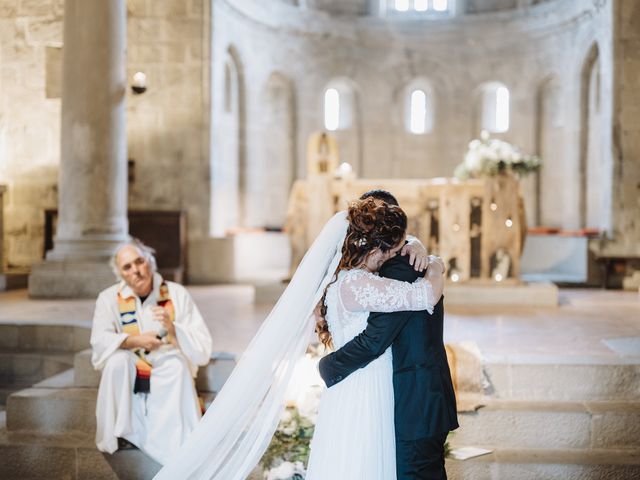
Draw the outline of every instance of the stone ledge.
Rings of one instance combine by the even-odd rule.
[[[29,431],[47,434],[52,433],[85,432],[95,432],[95,405],[97,394],[97,389],[67,388],[29,388],[12,394],[8,397],[6,410],[7,420],[7,430],[12,431]]]
[[[213,353],[210,362],[207,366],[199,368],[196,380],[196,387],[198,391],[207,392],[219,392],[227,378],[228,378],[236,364],[234,355],[223,352]],[[97,388],[100,380],[100,372],[95,370],[91,363],[91,349],[86,349],[76,354],[74,358],[74,383],[76,387],[90,387]]]
[[[640,402],[550,402],[489,400],[486,406],[473,413],[460,413],[458,417],[460,424],[460,428],[453,437],[451,443],[457,446],[484,443],[502,447],[538,449],[547,448],[570,449],[613,448],[640,448]]]
[[[615,364],[568,363],[564,364],[550,363],[554,359],[548,359],[546,363],[484,363],[484,370],[491,385],[487,394],[496,399],[504,399],[540,401],[614,401],[635,400],[640,398],[640,364],[622,362]]]
[[[41,324],[9,323],[5,322],[0,325],[0,351],[12,351],[24,353],[30,351],[41,353],[59,353],[64,352],[73,353],[83,349],[89,345],[90,329],[83,327],[71,325],[59,325]]]

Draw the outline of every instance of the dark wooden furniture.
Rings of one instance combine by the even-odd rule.
[[[620,254],[616,255],[604,254],[595,254],[595,261],[600,265],[601,271],[602,289],[613,288],[621,288],[621,284],[611,285],[610,279],[612,275],[617,276],[620,282],[629,264],[640,263],[640,255],[632,254]]]
[[[166,279],[183,283],[186,277],[186,256],[187,252],[186,229],[186,212],[180,211],[140,210],[128,210],[129,234],[138,239],[155,250],[159,273]],[[45,239],[43,257],[53,246],[53,240],[55,235],[58,211],[54,209],[45,210]]]

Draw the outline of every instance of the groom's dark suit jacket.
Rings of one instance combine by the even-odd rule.
[[[383,313],[371,313],[365,330],[341,348],[321,359],[319,366],[321,376],[330,388],[356,370],[365,366],[383,353],[391,344],[393,356],[393,380],[395,400],[395,422],[396,438],[400,440],[414,440],[448,432],[458,427],[455,396],[443,341],[443,298],[435,306],[432,316],[426,311]],[[413,283],[421,275],[409,264],[408,256],[396,256],[386,262],[379,271],[381,276]]]

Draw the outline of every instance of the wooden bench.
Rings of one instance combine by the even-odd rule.
[[[159,273],[166,279],[183,284],[186,277],[186,258],[187,252],[186,229],[186,212],[180,211],[140,210],[128,210],[129,234],[138,239],[155,250]],[[57,209],[47,209],[45,213],[45,236],[43,258],[53,247],[58,213]]]

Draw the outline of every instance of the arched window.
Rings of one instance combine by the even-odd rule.
[[[324,103],[324,121],[325,129],[332,131],[338,130],[340,126],[340,94],[336,88],[329,88],[325,90]]]
[[[394,3],[395,10],[402,12],[410,10],[409,9],[409,0],[395,0]]]
[[[451,13],[453,5],[453,0],[382,0],[381,8],[385,9],[390,14],[398,13],[405,14],[434,14]]]
[[[423,134],[426,130],[426,95],[424,91],[420,90],[415,90],[411,93],[410,118],[410,132],[416,134]]]
[[[324,91],[323,104],[323,118],[324,128],[329,131],[345,130],[351,128],[354,122],[356,106],[356,95],[353,82],[345,78],[341,78],[331,81]]]
[[[431,132],[433,128],[433,94],[431,86],[428,80],[424,79],[416,79],[407,85],[404,89],[404,110],[403,117],[404,129],[408,132],[417,135],[425,134]]]
[[[504,84],[496,82],[492,82],[481,86],[481,129],[494,133],[502,133],[508,131],[510,126],[510,94],[508,89]]]

